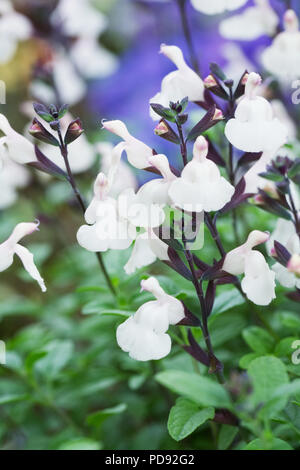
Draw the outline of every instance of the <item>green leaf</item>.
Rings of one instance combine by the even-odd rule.
[[[299,339],[296,337],[288,337],[279,341],[276,346],[275,349],[274,353],[276,356],[286,358],[286,357],[290,358],[292,353],[294,352],[294,349],[292,348],[292,344]]]
[[[154,112],[160,116],[168,121],[173,122],[177,121],[176,120],[176,112],[168,108],[166,108],[159,104],[151,103],[150,104],[150,105]]]
[[[295,402],[290,402],[292,403],[288,403],[288,404],[284,411],[284,414],[287,418],[289,422],[293,424],[299,431],[300,433],[300,404],[298,404]]]
[[[198,405],[191,401],[184,398],[178,398],[175,405],[171,408],[168,420],[168,430],[170,435],[174,440],[179,441],[190,435],[192,433],[209,419],[213,419],[215,413],[213,407],[210,407],[199,410]]]
[[[277,438],[273,438],[272,440],[268,441],[263,440],[258,438],[252,441],[246,446],[244,450],[293,450],[293,449],[287,442]]]
[[[239,430],[238,427],[227,425],[222,425],[218,438],[218,449],[221,450],[225,450],[229,448],[237,434]]]
[[[40,103],[33,103],[33,107],[36,113],[43,119],[48,123],[53,121],[54,119],[52,115],[49,110],[49,108],[44,105]]]
[[[221,68],[217,63],[212,62],[211,64],[210,62],[210,68],[211,72],[217,76],[220,80],[225,81],[227,78],[225,74]]]
[[[160,383],[174,392],[187,398],[202,406],[210,406],[226,408],[231,408],[231,402],[228,394],[223,386],[211,379],[192,373],[185,372],[178,370],[166,370],[168,371],[161,372],[156,375],[156,380]]]
[[[21,401],[28,400],[29,396],[30,395],[24,394],[8,394],[0,396],[0,405],[4,405],[14,403]]]
[[[240,335],[241,331],[245,328],[247,324],[247,319],[241,313],[230,312],[220,315],[216,315],[209,318],[209,327],[211,334],[212,343],[217,347],[236,337]]]
[[[260,357],[260,354],[256,353],[250,353],[241,357],[240,361],[239,362],[239,366],[243,369],[248,369],[249,366],[252,361],[257,358]]]
[[[274,340],[270,334],[267,331],[260,327],[255,326],[251,326],[243,331],[242,335],[245,341],[252,350],[257,353],[261,354],[265,354],[269,353],[273,350],[274,344]]]
[[[230,289],[224,291],[217,296],[215,301],[213,310],[211,315],[218,314],[222,313],[244,303],[246,301],[245,300],[241,294],[237,289]]]
[[[300,158],[297,158],[294,162],[292,166],[288,172],[288,177],[292,179],[300,174]]]
[[[270,396],[270,401],[276,400],[280,397],[284,397],[287,399],[296,394],[300,393],[300,379],[297,379],[293,381],[294,382],[284,384],[279,386],[274,392],[272,396],[271,398]]]
[[[41,351],[33,351],[26,357],[25,364],[25,369],[27,374],[30,374],[36,362],[43,358],[44,357],[48,354],[47,351],[42,350],[44,351],[39,350]]]
[[[102,446],[101,442],[98,442],[94,440],[87,438],[76,438],[78,439],[73,439],[65,442],[60,445],[58,449],[61,450],[101,450]]]
[[[261,417],[270,417],[285,407],[287,400],[286,396],[281,396],[268,405],[277,388],[282,385],[288,383],[289,381],[285,366],[281,360],[273,356],[263,356],[251,361],[248,372],[253,384],[254,389],[252,397],[253,401],[256,406],[261,405],[266,405],[260,411],[259,413]]]
[[[300,318],[296,314],[289,312],[282,312],[284,313],[280,313],[279,318],[283,326],[284,326],[294,331],[300,331]]]
[[[92,426],[99,426],[108,418],[112,416],[117,415],[122,413],[127,409],[127,405],[124,403],[122,403],[114,407],[109,408],[102,410],[100,410],[89,415],[86,419],[87,424],[91,425]]]
[[[67,364],[72,357],[73,353],[73,343],[68,340],[63,341],[56,340],[48,344],[44,349],[47,353],[47,355],[38,361],[35,366],[36,370],[49,379],[54,379]]]
[[[134,311],[129,311],[114,309],[104,309],[102,304],[98,301],[91,301],[83,307],[82,312],[85,315],[95,314],[102,315],[109,315],[125,317],[127,318],[133,314],[134,314]]]

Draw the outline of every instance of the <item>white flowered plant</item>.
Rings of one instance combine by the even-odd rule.
[[[117,330],[117,341],[120,347],[134,359],[141,361],[158,360],[168,355],[171,349],[171,339],[167,332],[170,325],[175,325],[185,318],[184,308],[181,302],[175,298],[167,294],[161,287],[156,279],[152,277],[141,282],[141,289],[152,293],[156,300],[147,302],[138,309],[136,313],[119,326]]]

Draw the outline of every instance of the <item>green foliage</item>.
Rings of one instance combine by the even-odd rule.
[[[160,383],[174,392],[187,398],[202,406],[209,406],[227,408],[231,408],[231,401],[224,387],[213,380],[193,373],[184,372],[179,370],[168,370],[160,373],[156,375],[156,380]]]
[[[200,410],[198,405],[189,400],[182,398],[178,398],[175,405],[170,411],[168,422],[168,429],[169,433],[174,440],[179,441],[187,437],[208,420],[213,418],[215,413],[214,408],[212,407],[205,408]]]
[[[208,322],[215,353],[224,365],[225,385],[218,383],[217,378],[182,349],[187,343],[187,327],[171,327],[172,351],[167,358],[149,363],[135,362],[118,348],[115,334],[117,326],[136,311],[139,306],[154,298],[147,292],[140,292],[140,280],[154,274],[165,290],[184,302],[195,315],[199,316],[199,303],[191,282],[175,273],[162,263],[156,263],[127,277],[123,269],[131,250],[109,252],[103,256],[118,294],[115,300],[108,291],[94,255],[83,250],[76,244],[75,232],[83,220],[74,203],[67,183],[50,178],[44,181],[34,177],[33,184],[22,192],[19,201],[1,216],[0,244],[19,220],[33,220],[40,213],[48,216],[41,224],[39,234],[32,234],[29,246],[48,286],[48,292],[43,296],[16,259],[12,268],[1,274],[0,297],[1,340],[6,342],[6,365],[0,365],[0,445],[2,449],[96,450],[101,449],[196,449],[299,450],[300,422],[300,366],[292,363],[293,343],[300,338],[299,306],[285,296],[286,290],[277,286],[277,297],[270,306],[259,310],[249,302],[231,285],[217,285],[216,300]],[[240,237],[243,241],[253,227],[272,232],[277,218],[249,204],[246,211],[237,210],[237,220]],[[218,229],[226,250],[236,247],[230,214],[218,218]],[[206,229],[204,247],[196,253],[204,261],[210,263],[219,256],[214,243]],[[80,187],[86,196],[90,197],[91,182],[99,168],[95,167],[92,171],[78,178]],[[221,133],[217,126],[208,131],[212,141],[222,149]],[[202,332],[195,326],[190,329],[202,349],[206,347]],[[223,424],[224,410],[238,419],[238,425]],[[169,109],[166,114],[172,121],[176,113]],[[194,120],[191,125],[199,123],[199,112]]]

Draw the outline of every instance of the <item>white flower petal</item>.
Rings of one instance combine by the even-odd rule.
[[[101,156],[101,171],[108,175],[111,196],[119,196],[122,191],[129,188],[137,189],[137,180],[130,166],[121,160],[121,156],[122,152],[125,148],[126,144],[122,142],[115,146],[108,142],[101,142],[95,147]]]
[[[130,257],[124,268],[125,271],[128,275],[133,273],[139,268],[152,264],[156,260],[156,256],[152,250],[149,243],[148,236],[147,232],[137,237]]]
[[[2,114],[0,114],[0,129],[6,136],[5,140],[2,140],[2,144],[4,141],[8,149],[9,157],[13,159],[16,163],[24,164],[38,160],[36,158],[33,144],[23,136],[14,130],[11,126],[6,117]]]
[[[73,62],[84,77],[88,79],[100,78],[104,78],[112,74],[116,71],[118,64],[116,57],[107,50],[100,46],[97,40],[93,38],[81,38],[75,42],[75,43],[72,47],[70,52]]]
[[[245,276],[243,279],[241,284],[243,291],[251,301],[258,305],[265,306],[270,304],[272,300],[276,297],[275,292],[275,273],[271,271],[262,254],[257,251],[250,251],[245,258]]]
[[[235,113],[235,118],[229,120],[225,127],[225,134],[230,143],[237,148],[246,152],[276,151],[286,142],[288,130],[277,118],[274,118],[272,107],[265,98],[256,95],[261,82],[261,77],[255,73],[250,73],[245,88],[245,94],[237,106]]]
[[[53,13],[51,19],[53,24],[61,26],[61,24],[65,34],[71,37],[81,36],[92,37],[97,37],[107,28],[107,21],[104,15],[96,8],[95,8],[90,0],[61,0]]]
[[[43,292],[45,292],[46,288],[44,282],[39,273],[35,265],[33,260],[33,256],[28,249],[18,244],[19,240],[25,236],[30,234],[37,230],[38,230],[39,223],[19,223],[14,229],[12,233],[8,239],[0,245],[0,271],[4,271],[6,269],[11,265],[13,261],[14,253],[16,253],[20,258],[25,268],[32,277],[34,279],[38,282]]]
[[[195,9],[203,13],[208,15],[212,15],[222,13],[227,10],[234,10],[239,8],[243,6],[249,0],[190,0]]]
[[[297,279],[294,273],[288,271],[288,269],[279,263],[275,263],[272,267],[272,269],[274,272],[276,276],[276,280],[284,287],[288,288],[292,288],[296,286]]]
[[[279,19],[277,15],[270,5],[269,0],[256,0],[256,5],[247,9],[240,14],[227,18],[220,23],[220,32],[226,39],[249,40],[253,40],[258,38],[263,35],[267,35],[272,36],[276,33],[277,27],[279,23]]]
[[[26,248],[18,244],[15,247],[15,253],[18,255],[22,262],[25,269],[30,275],[33,279],[37,281],[41,288],[42,292],[44,292],[47,290],[45,284],[45,283],[38,270],[34,262],[34,257],[32,253]]]
[[[143,169],[149,167],[149,159],[153,154],[152,149],[141,141],[132,136],[128,131],[127,127],[123,122],[119,120],[113,121],[103,121],[102,124],[105,129],[117,135],[123,139],[126,144],[124,148],[127,154],[128,161],[135,167],[139,169]]]
[[[204,97],[204,85],[202,80],[197,73],[192,70],[186,63],[181,50],[176,46],[172,46],[162,45],[160,51],[174,63],[178,69],[178,70],[172,72],[165,76],[161,84],[161,91],[157,93],[154,97],[150,99],[150,103],[160,104],[166,107],[169,106],[170,101],[174,102],[181,101],[183,98],[188,97],[189,101],[203,101]],[[155,120],[161,119],[157,113],[155,113],[150,106],[150,116]]]
[[[142,361],[157,360],[162,358],[168,355],[171,349],[171,340],[168,334],[157,334],[148,328],[135,322],[132,316],[117,328],[117,341],[119,345],[125,352],[129,352],[130,357],[136,360]]]
[[[233,275],[238,275],[242,274],[245,270],[245,261],[246,257],[254,247],[260,244],[265,243],[268,239],[270,235],[266,232],[262,232],[257,230],[253,230],[249,235],[245,243],[227,253],[224,261],[222,269],[227,272]]]
[[[189,211],[200,212],[204,210],[208,212],[220,210],[230,201],[234,191],[234,187],[220,175],[220,171],[215,163],[207,159],[208,145],[204,138],[201,137],[196,140],[194,147],[194,155],[193,160],[186,165],[182,172],[181,177],[171,183],[169,191],[169,195],[176,206]]]
[[[284,26],[285,30],[276,36],[272,44],[263,51],[261,59],[265,68],[284,82],[287,83],[291,80],[300,76],[300,61],[299,57],[300,43],[300,36],[298,18],[293,10],[287,10],[284,16]]]

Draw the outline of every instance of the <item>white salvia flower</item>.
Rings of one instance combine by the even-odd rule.
[[[100,78],[106,77],[112,74],[116,71],[118,64],[117,58],[99,44],[97,39],[84,37],[77,40],[71,48],[70,52],[70,56],[74,65],[81,75],[87,79]]]
[[[215,211],[222,209],[230,200],[234,192],[234,187],[226,180],[222,177],[216,164],[207,158],[208,150],[208,143],[204,137],[200,135],[195,142],[193,152],[193,159],[186,165],[181,174],[181,177],[176,179],[170,186],[169,195],[176,206],[190,212]]]
[[[285,13],[284,20],[284,25],[285,31],[278,34],[271,45],[263,52],[261,60],[263,65],[266,69],[284,82],[288,82],[293,79],[300,77],[300,35],[298,18],[293,10],[289,10]]]
[[[18,43],[20,41],[24,41],[30,38],[32,31],[32,26],[29,20],[23,15],[15,11],[9,0],[1,0],[0,9],[0,65],[9,62],[13,57],[17,49]]]
[[[125,272],[129,275],[135,272],[136,270],[154,263],[157,259],[169,261],[168,250],[168,246],[156,236],[154,232],[150,229],[147,231],[137,236],[131,255],[128,261],[124,267]]]
[[[263,35],[273,36],[276,32],[279,22],[279,18],[271,6],[268,0],[255,0],[255,6],[248,8],[240,14],[231,17],[223,20],[220,24],[220,32],[222,36],[228,39],[239,40],[246,40],[250,41],[258,38]]]
[[[118,208],[118,202],[108,195],[110,187],[109,180],[103,173],[99,173],[94,184],[94,196],[85,213],[85,219],[88,225],[84,225],[80,227],[77,233],[77,238],[78,242],[81,246],[89,251],[96,252],[104,252],[110,249],[127,249],[135,238],[136,230],[125,218],[121,217]]]
[[[133,166],[139,169],[144,169],[149,167],[149,159],[153,154],[152,149],[141,141],[132,136],[129,132],[126,126],[122,121],[118,120],[112,121],[102,121],[103,128],[117,135],[124,140],[124,149],[126,152],[128,160]]]
[[[49,65],[52,72],[55,88],[60,92],[60,99],[63,103],[67,103],[72,106],[79,102],[85,95],[87,90],[87,86],[83,78],[79,76],[75,68],[68,55],[61,49],[54,52],[53,59]],[[55,93],[52,86],[51,87],[39,80],[34,80],[30,86],[31,95],[37,100],[44,103],[56,102]]]
[[[248,0],[190,0],[194,8],[202,13],[209,15],[219,14],[224,12],[228,10],[229,11],[237,9],[245,5]]]
[[[161,91],[152,98],[150,99],[150,103],[160,104],[166,107],[169,106],[170,101],[174,102],[181,101],[183,98],[188,97],[189,101],[204,101],[204,85],[202,80],[197,73],[192,70],[185,62],[181,49],[176,46],[168,46],[162,43],[160,51],[176,65],[177,70],[170,73],[163,78],[161,85]],[[157,113],[155,113],[150,106],[150,116],[155,120],[161,119]]]
[[[16,202],[18,194],[16,189],[25,187],[28,184],[30,177],[29,173],[25,167],[14,162],[13,160],[9,158],[8,151],[5,145],[5,136],[0,139],[0,210],[10,206]]]
[[[252,250],[254,247],[267,241],[269,237],[269,234],[255,230],[250,233],[246,242],[240,246],[231,251],[226,255],[222,269],[227,272],[233,275],[239,275],[244,273],[244,277],[241,284],[242,289],[250,301],[258,305],[269,305],[275,297],[275,273],[271,271],[263,256],[260,252]]]
[[[259,176],[262,173],[266,171],[268,165],[276,156],[280,155],[280,149],[270,150],[264,151],[262,155],[258,161],[245,173],[244,177],[246,184],[245,193],[257,193],[259,187],[260,188],[266,190],[272,190],[276,193],[276,185],[273,183]],[[275,117],[286,127],[288,139],[292,139],[296,137],[297,130],[293,121],[290,117],[281,101],[277,100],[273,100],[271,104]],[[282,147],[283,156],[286,156],[287,152],[287,148]],[[295,158],[292,155],[291,158]]]
[[[141,306],[133,316],[128,319],[117,328],[117,341],[122,350],[129,353],[130,357],[138,361],[158,360],[168,355],[171,349],[171,337],[166,333],[170,325],[174,325],[180,322],[185,316],[183,305],[180,301],[165,293],[155,278],[152,277],[141,282],[142,290],[146,290],[152,293],[156,297],[156,301],[150,301]]]
[[[40,286],[42,291],[45,292],[46,290],[45,284],[38,271],[34,263],[33,256],[28,249],[24,247],[18,243],[23,237],[32,233],[38,229],[39,223],[21,223],[17,225],[8,239],[0,245],[0,272],[4,271],[11,266],[13,262],[14,254],[16,254],[21,260],[25,269],[30,275],[33,279],[37,281]]]
[[[262,80],[258,74],[253,72],[249,74],[246,84],[245,94],[239,103],[235,112],[235,117],[227,122],[225,129],[225,134],[228,140],[237,148],[246,152],[255,152],[277,150],[286,142],[287,136],[287,128],[276,118],[274,118],[272,107],[266,99],[260,96],[257,96],[257,92]]]
[[[295,271],[295,262],[300,253],[300,242],[294,226],[293,222],[278,218],[276,227],[272,234],[268,243],[268,249],[272,254],[275,240],[280,243],[291,253],[292,257],[287,267],[277,262],[273,265],[272,270],[275,272],[277,281],[284,287],[289,288],[295,287],[300,288],[300,280]]]
[[[138,184],[135,176],[130,166],[126,163],[119,159],[121,158],[120,152],[122,152],[124,144],[122,142],[115,147],[109,142],[100,142],[96,144],[96,151],[100,154],[101,158],[100,163],[100,171],[107,175],[111,167],[115,165],[114,161],[117,160],[116,170],[110,191],[111,196],[115,197],[119,195],[122,191],[130,187],[137,189]]]
[[[6,117],[2,114],[0,114],[0,130],[5,134],[5,138],[1,141],[7,146],[9,157],[16,162],[22,164],[32,162],[37,160],[35,154],[34,145],[22,135],[15,131],[11,126],[9,122]]]
[[[64,34],[71,37],[97,37],[107,28],[107,19],[98,9],[93,6],[93,2],[89,0],[60,0],[57,7],[52,14],[51,20],[54,25],[62,27]]]

